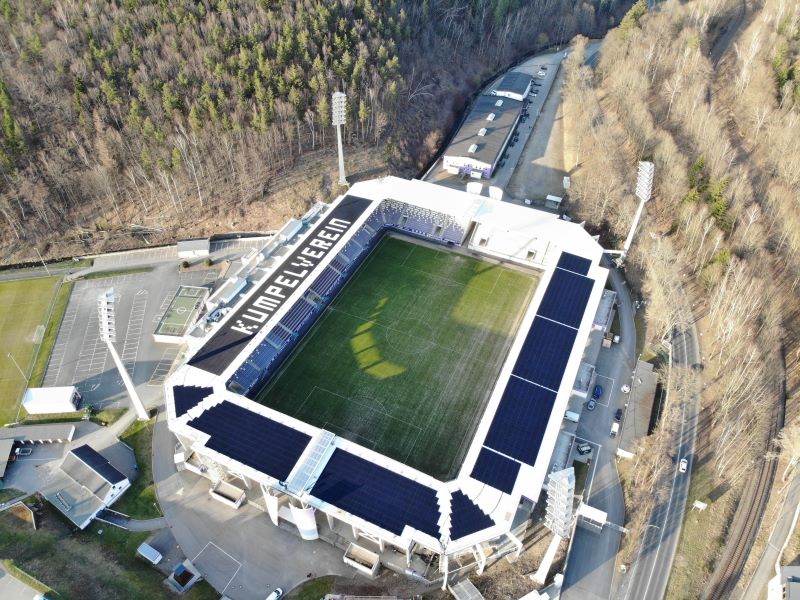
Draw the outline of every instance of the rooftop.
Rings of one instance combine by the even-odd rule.
[[[486,95],[482,95],[478,98],[448,147],[444,153],[445,156],[453,156],[468,157],[490,165],[496,162],[506,139],[513,129],[515,123],[522,109],[522,102],[514,99]],[[486,130],[484,135],[479,135],[482,129]],[[473,145],[477,147],[471,153],[470,150]]]
[[[530,84],[531,76],[525,73],[517,71],[513,71],[506,74],[495,89],[496,91],[513,93],[523,95]]]

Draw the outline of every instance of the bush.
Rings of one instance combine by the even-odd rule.
[[[188,269],[190,266],[189,262],[187,260],[183,260],[180,264],[180,267],[183,269]]]
[[[206,267],[210,267],[213,266],[213,260],[209,257],[205,259],[204,264]]]

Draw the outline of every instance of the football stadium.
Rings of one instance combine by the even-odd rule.
[[[316,205],[300,219],[292,220],[235,274],[247,283],[226,306],[205,306],[223,318],[203,321],[186,337],[187,359],[165,382],[169,427],[180,442],[177,465],[210,479],[212,496],[237,507],[244,499],[263,510],[276,525],[291,524],[303,539],[329,538],[331,530],[351,541],[343,559],[357,569],[373,575],[386,548],[405,553],[409,567],[413,556],[436,557],[445,579],[451,560],[466,554],[481,556],[501,539],[517,543],[510,529],[522,501],[537,502],[550,469],[553,451],[608,274],[599,264],[603,249],[581,226],[550,213],[415,180],[387,177],[355,184],[334,202]]]

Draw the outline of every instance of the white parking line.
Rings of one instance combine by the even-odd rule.
[[[171,347],[165,350],[161,358],[157,364],[151,377],[147,384],[148,386],[155,387],[162,385],[170,371],[175,359],[178,354],[178,348]]]
[[[601,378],[605,380],[610,382],[610,385],[603,386],[605,391],[604,397],[596,401],[598,405],[608,407],[610,399],[614,391],[615,380],[613,378],[600,374],[595,375],[596,380]]]
[[[142,334],[143,323],[146,306],[148,298],[148,291],[144,289],[140,289],[136,294],[134,298],[123,347],[121,354],[121,359],[132,379],[134,378],[135,368],[139,345]]]

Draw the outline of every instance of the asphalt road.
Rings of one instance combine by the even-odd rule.
[[[611,284],[617,293],[620,322],[620,343],[609,349],[602,349],[596,366],[597,380],[606,390],[594,412],[583,411],[577,432],[579,438],[602,445],[595,453],[594,475],[588,481],[584,501],[592,507],[605,511],[610,522],[620,525],[624,522],[624,504],[615,459],[618,438],[610,438],[609,433],[615,410],[624,406],[626,399],[620,391],[621,384],[630,383],[636,359],[635,354],[636,333],[630,296],[621,273],[615,269],[610,269]],[[569,552],[561,595],[564,600],[585,600],[611,598],[616,556],[620,543],[620,532],[607,526],[599,533],[577,527]],[[608,406],[604,406],[603,400],[607,400]]]
[[[0,597],[4,600],[33,600],[38,593],[37,591],[26,584],[13,577],[0,566]]]
[[[629,576],[623,583],[619,596],[627,600],[659,600],[664,597],[681,532],[688,494],[697,426],[699,395],[696,391],[690,397],[681,401],[682,422],[675,441],[676,456],[689,459],[689,471],[683,474],[679,472],[677,459],[673,470],[668,473],[669,491],[665,499],[657,503],[652,512],[636,558],[629,572]],[[696,330],[693,324],[686,329],[675,334],[672,340],[672,365],[694,365],[699,363],[699,348]]]

